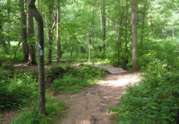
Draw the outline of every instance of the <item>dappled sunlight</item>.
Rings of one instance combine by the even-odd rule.
[[[99,83],[97,84],[104,86],[116,87],[127,86],[132,85],[140,81],[141,79],[141,77],[139,73],[130,73],[132,74],[117,75],[111,75],[106,78],[106,80],[99,81]]]
[[[77,122],[75,123],[77,124],[91,124],[90,120],[81,120]]]
[[[112,107],[118,104],[121,97],[124,92],[125,88],[130,85],[132,85],[140,81],[141,78],[140,73],[127,73],[123,74],[114,75],[110,74],[108,75],[102,80],[98,81],[96,86],[91,87],[77,94],[65,95],[67,94],[56,96],[60,99],[63,99],[68,106],[69,106],[68,113],[62,121],[62,124],[111,124],[113,120],[111,118],[113,113],[109,110],[111,106]]]

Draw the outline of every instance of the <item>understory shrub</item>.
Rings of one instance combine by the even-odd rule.
[[[53,65],[49,68],[47,70],[47,75],[46,73],[47,79],[47,83],[51,85],[53,81],[54,80],[58,77],[59,78],[63,77],[63,76],[67,71],[72,70],[72,67],[68,66],[70,65],[63,64],[59,64],[61,65]]]
[[[121,124],[172,124],[176,123],[176,120],[177,112],[179,109],[179,71],[174,69],[169,71],[166,65],[159,61],[155,61],[157,62],[152,62],[145,71],[144,78],[140,83],[133,87],[129,88],[124,96],[122,96],[119,106],[113,109],[113,111],[117,112],[119,118],[118,123]]]
[[[37,103],[33,103],[32,107],[30,108],[26,108],[23,110],[21,110],[17,116],[18,117],[15,117],[11,124],[50,124],[54,123],[55,119],[59,119],[58,120],[62,117],[63,113],[65,110],[65,106],[63,102],[58,100],[51,96],[47,98],[46,111],[46,115],[40,115],[38,111],[38,110],[37,106],[38,107]]]
[[[161,61],[167,65],[168,67],[173,66],[175,66],[179,64],[178,61],[179,59],[177,51],[177,46],[179,46],[179,44],[176,43],[176,41],[168,40],[160,40],[156,42],[156,41],[145,42],[145,45],[143,49],[139,49],[138,63],[142,69],[143,69],[147,68],[148,64],[149,64],[154,61]]]
[[[179,69],[178,71],[179,65],[179,56],[176,51],[177,51],[177,44],[173,42],[161,42],[150,45],[146,45],[148,53],[147,51],[142,58],[139,59],[143,67],[143,80],[136,85],[128,88],[126,92],[122,97],[118,106],[112,109],[117,113],[118,120],[117,120],[119,124],[176,124],[177,113],[179,112]]]
[[[17,108],[26,103],[35,96],[37,89],[37,85],[36,81],[32,75],[28,73],[20,74],[10,74],[13,72],[8,72],[8,70],[3,70],[4,73],[1,75],[0,84],[0,111],[8,110]]]
[[[76,67],[69,69],[68,70],[63,77],[58,78],[53,81],[53,88],[56,92],[60,92],[73,93],[78,92],[82,89],[84,88],[95,84],[95,80],[99,79],[105,75],[105,72],[102,70],[91,66],[83,65],[79,67]]]

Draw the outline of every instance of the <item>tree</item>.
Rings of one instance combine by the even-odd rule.
[[[145,31],[145,27],[146,17],[148,6],[148,0],[145,0],[143,4],[143,6],[142,11],[143,9],[142,14],[142,20],[141,33],[141,40],[140,41],[141,43],[141,47],[142,49],[144,44],[143,43],[145,34],[147,34],[143,31]]]
[[[61,51],[61,43],[60,28],[60,19],[61,21],[60,12],[61,14],[60,5],[60,0],[57,0],[57,1],[56,5],[57,3],[56,10],[56,33],[57,47],[57,62],[60,62],[61,54],[62,54]]]
[[[25,1],[23,0],[19,0],[20,13],[21,19],[21,39],[23,52],[24,56],[23,60],[25,61],[23,62],[27,62],[28,61],[28,57],[29,53],[28,49],[27,36],[27,31],[26,33],[27,29],[26,19],[25,6]]]
[[[48,20],[47,18],[48,22],[48,64],[51,64],[52,60],[52,47],[53,43],[52,45],[53,37],[53,14],[54,0],[50,0],[49,2],[48,0]]]
[[[132,31],[132,67],[133,71],[136,71],[138,67],[137,66],[137,4],[136,0],[131,0],[131,6],[132,10],[131,8],[132,13],[131,11],[131,17]]]
[[[28,3],[29,10],[32,15],[32,17],[34,17],[37,23],[38,27],[38,41],[39,39],[38,47],[38,51],[39,57],[38,55],[39,59],[38,66],[39,84],[39,109],[41,114],[45,114],[46,110],[45,109],[45,74],[44,69],[45,71],[44,66],[44,30],[43,19],[41,15],[37,9],[35,5],[36,0],[29,0],[29,5]]]
[[[106,47],[106,0],[102,0],[102,11],[101,9],[102,15],[101,13],[102,19],[102,33],[103,47],[103,55],[105,55]]]
[[[28,43],[28,47],[29,53],[28,58],[28,62],[29,66],[31,64],[36,64],[36,51],[35,47],[34,32],[34,24],[32,14],[29,8],[28,7],[27,18],[27,29]]]

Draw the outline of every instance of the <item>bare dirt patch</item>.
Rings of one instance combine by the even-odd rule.
[[[130,85],[132,85],[140,81],[141,77],[139,73],[125,73],[123,74],[117,74],[113,75],[111,74],[107,75],[105,79],[98,82],[96,86],[89,88],[85,90],[80,93],[71,95],[58,95],[57,97],[62,100],[64,100],[66,104],[69,108],[66,115],[62,121],[57,122],[57,124],[113,124],[113,120],[111,119],[113,114],[109,111],[110,107],[112,107],[119,103],[120,98],[124,92],[126,87]]]
[[[0,124],[10,124],[13,118],[16,114],[16,112],[14,112],[10,111],[12,112],[7,112],[3,113],[2,118],[2,120],[0,117]]]

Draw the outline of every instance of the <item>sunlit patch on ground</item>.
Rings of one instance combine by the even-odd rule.
[[[107,76],[106,80],[99,81],[99,85],[105,86],[118,87],[122,87],[132,85],[140,81],[141,79],[140,73],[127,73],[129,74],[119,75],[111,75]]]
[[[111,124],[113,120],[112,119],[113,112],[112,114],[110,110],[109,112],[110,107],[117,105],[119,101],[121,96],[124,92],[126,87],[130,85],[132,85],[140,81],[141,79],[140,73],[126,73],[124,74],[117,74],[113,75],[111,74],[107,75],[105,79],[103,80],[98,81],[96,86],[89,88],[86,90],[81,92],[81,93],[70,95],[59,95],[58,98],[64,100],[65,102],[69,107],[69,109],[66,115],[62,121],[56,123],[59,124],[59,123],[66,124]]]

